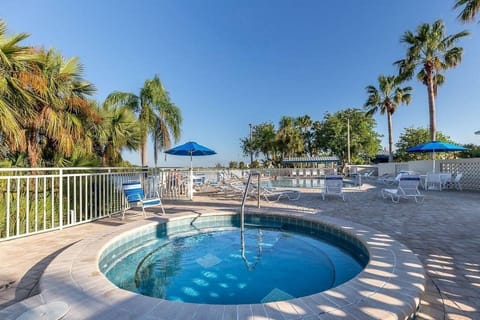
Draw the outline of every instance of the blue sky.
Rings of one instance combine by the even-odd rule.
[[[98,90],[95,98],[100,102],[113,90],[138,93],[145,80],[157,74],[170,94],[172,101],[180,107],[184,118],[180,143],[193,140],[210,147],[219,153],[214,156],[194,158],[194,165],[228,165],[229,161],[249,161],[241,155],[240,139],[249,135],[249,123],[273,122],[276,126],[282,116],[310,115],[313,120],[321,120],[325,113],[353,107],[361,108],[367,98],[365,87],[370,84],[377,85],[378,74],[396,74],[393,62],[404,57],[406,46],[400,43],[400,37],[406,30],[415,30],[420,23],[430,23],[439,18],[444,20],[448,35],[466,29],[472,34],[458,43],[464,48],[463,62],[456,68],[446,72],[446,82],[439,90],[437,100],[437,129],[459,143],[480,144],[480,137],[473,132],[480,129],[478,91],[480,87],[480,25],[475,23],[463,25],[456,20],[457,12],[453,10],[454,0],[372,0],[368,1],[272,0],[170,0],[166,1],[86,0],[81,1],[35,0],[2,0],[1,18],[7,22],[9,34],[27,32],[32,35],[25,43],[57,48],[65,57],[78,56],[85,67],[84,77],[95,84]],[[428,127],[428,109],[426,88],[415,80],[408,83],[414,88],[412,104],[399,107],[393,118],[394,142],[406,127]],[[189,158],[168,156],[167,161],[162,157],[160,166],[188,166]],[[382,146],[387,147],[387,125],[385,116],[377,115],[377,131],[384,135]],[[139,154],[125,153],[125,159],[139,164]]]

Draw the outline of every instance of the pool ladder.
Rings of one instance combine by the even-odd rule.
[[[244,231],[245,221],[244,223],[245,206],[245,202],[249,192],[249,188],[251,181],[252,176],[258,176],[257,197],[257,207],[260,208],[260,193],[261,181],[260,176],[261,178],[260,172],[252,172],[254,173],[250,173],[247,181],[243,195],[241,206],[241,219],[240,224],[242,235]]]
[[[243,195],[241,206],[241,219],[240,223],[241,235],[241,245],[242,257],[245,263],[248,270],[254,270],[260,259],[262,252],[262,245],[261,247],[262,239],[262,233],[259,227],[258,231],[258,251],[257,256],[253,264],[250,263],[247,258],[245,252],[246,251],[245,244],[245,217],[244,219],[245,211],[245,202],[248,195],[252,176],[258,176],[257,195],[257,207],[260,208],[260,198],[261,176],[259,172],[250,173],[247,181]]]

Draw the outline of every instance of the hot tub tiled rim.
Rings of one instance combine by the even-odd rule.
[[[363,271],[353,279],[339,286],[320,293],[279,303],[275,302],[264,304],[263,308],[282,309],[286,306],[299,303],[305,306],[305,315],[318,315],[322,313],[343,312],[355,318],[355,305],[364,306],[370,310],[391,313],[392,318],[404,319],[411,315],[418,306],[425,287],[425,274],[419,259],[406,247],[389,236],[366,226],[340,219],[318,215],[303,215],[289,211],[281,210],[274,212],[262,209],[250,209],[250,213],[286,216],[328,224],[358,238],[366,247],[370,256],[370,260]],[[118,237],[130,233],[135,233],[137,228],[165,222],[194,217],[199,214],[186,214],[182,216],[154,218],[136,221],[119,227],[113,231],[86,236],[83,240],[69,248],[56,257],[45,270],[40,283],[42,295],[46,302],[60,300],[75,305],[80,299],[84,308],[90,303],[97,306],[111,306],[117,302],[119,307],[133,316],[148,315],[155,309],[155,313],[172,310],[179,306],[179,303],[140,295],[116,287],[99,270],[98,263],[101,253]],[[224,312],[225,306],[210,305],[209,312]],[[226,212],[204,211],[200,216],[226,215]],[[137,302],[133,307],[125,308],[124,299],[133,299]],[[315,301],[322,301],[315,305]],[[194,305],[186,303],[181,305]],[[150,307],[137,307],[146,305]],[[237,314],[240,320],[241,315]]]

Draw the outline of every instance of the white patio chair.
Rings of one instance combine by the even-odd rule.
[[[461,191],[462,189],[461,180],[463,176],[463,173],[457,173],[455,177],[451,182],[455,188],[456,189]]]
[[[421,203],[424,199],[424,195],[420,193],[418,187],[420,183],[420,178],[417,176],[411,176],[408,175],[400,177],[398,188],[394,189],[390,189],[384,188],[381,191],[382,197],[385,198],[390,197],[393,203],[399,203],[400,198],[408,199],[413,197],[417,203]]]
[[[325,188],[323,193],[322,191],[322,199],[325,200],[325,196],[328,195],[335,195],[341,197],[344,202],[345,200],[345,195],[343,192],[343,177],[339,175],[327,175],[325,178]]]

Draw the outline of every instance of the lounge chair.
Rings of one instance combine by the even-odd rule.
[[[371,171],[367,171],[363,172],[363,174],[362,178],[365,179],[369,179],[374,177],[374,172],[373,170]]]
[[[126,198],[128,206],[123,210],[122,215],[122,219],[124,219],[126,210],[132,207],[138,206],[142,208],[142,215],[146,216],[145,208],[152,207],[160,205],[162,210],[163,214],[165,214],[164,208],[160,198],[157,191],[153,197],[145,197],[143,189],[140,182],[136,181],[134,182],[123,183],[122,188]]]
[[[263,197],[267,202],[278,201],[282,198],[288,198],[288,200],[297,200],[299,199],[301,194],[299,191],[295,190],[281,189],[273,187],[261,187],[260,192],[260,197]],[[258,195],[258,189],[256,186],[252,185],[252,189],[250,192],[251,195],[256,196]],[[271,199],[274,198],[273,200]]]
[[[385,198],[390,197],[393,203],[399,203],[400,198],[404,198],[406,199],[410,198],[414,198],[416,202],[423,202],[424,198],[424,195],[420,193],[418,187],[420,183],[420,178],[417,176],[411,176],[408,175],[400,177],[398,187],[395,189],[391,189],[383,188],[381,191],[382,197]]]
[[[343,177],[339,175],[327,175],[325,178],[325,188],[323,193],[322,191],[322,199],[325,200],[325,196],[328,195],[335,195],[341,197],[345,202],[345,195],[343,192]]]

